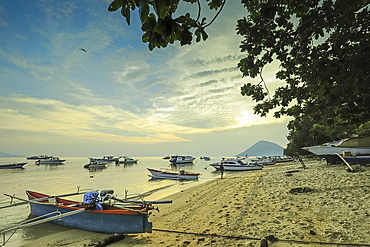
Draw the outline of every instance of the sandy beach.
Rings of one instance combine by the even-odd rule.
[[[113,247],[122,246],[261,246],[261,242],[266,243],[270,246],[370,246],[370,165],[352,165],[356,172],[347,172],[347,165],[326,165],[326,161],[310,160],[304,160],[306,169],[298,162],[282,163],[265,167],[260,171],[225,173],[224,179],[217,179],[183,191],[163,199],[172,199],[173,203],[159,206],[159,212],[154,211],[149,220],[153,223],[153,232],[135,235],[126,235],[124,239],[108,245]],[[81,231],[72,229],[61,233],[50,235],[22,246],[90,246],[109,237],[111,235]]]

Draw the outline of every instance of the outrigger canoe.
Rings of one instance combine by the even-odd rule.
[[[78,202],[64,199],[30,191],[25,191],[29,199],[31,212],[32,215],[41,216],[45,218],[52,218],[59,214],[59,215],[64,216],[50,221],[53,223],[64,226],[89,231],[107,233],[137,233],[152,232],[152,223],[148,221],[148,208],[144,205],[137,205],[124,207],[115,206],[104,203],[102,203],[103,210],[91,209],[85,209],[85,206]]]
[[[152,178],[165,179],[169,179],[182,180],[180,179],[189,180],[194,180],[198,179],[199,173],[189,173],[184,171],[176,172],[169,172],[157,170],[155,169],[147,168],[152,175]]]

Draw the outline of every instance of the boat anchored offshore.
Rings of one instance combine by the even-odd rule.
[[[67,160],[63,159],[59,159],[59,157],[51,157],[50,159],[44,160],[38,160],[34,163],[37,165],[45,164],[46,165],[58,165],[63,164],[63,162]]]
[[[85,165],[84,164],[84,168],[90,168],[88,169],[95,168],[106,168],[107,164],[107,162],[105,161],[90,161],[90,163]]]
[[[257,170],[261,170],[263,167],[263,165],[247,161],[245,164],[242,160],[244,159],[240,159],[230,158],[231,159],[227,159],[221,160],[221,162],[211,164],[209,165],[213,167],[217,170],[219,170],[222,163],[223,167],[224,165],[224,170],[227,171],[242,171]]]
[[[193,162],[195,159],[195,157],[189,156],[171,156],[170,162],[173,164],[180,164],[193,163]]]
[[[0,164],[0,169],[11,168],[24,168],[22,167],[28,163],[26,162],[22,162],[24,163],[14,163],[4,164]]]
[[[198,179],[199,175],[199,173],[189,173],[182,170],[183,171],[177,172],[170,172],[147,168],[152,175],[152,178],[162,179],[166,179],[181,180],[181,179],[186,180],[194,180]]]

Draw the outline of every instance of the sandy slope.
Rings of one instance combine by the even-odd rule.
[[[149,234],[128,235],[125,239],[108,246],[261,246],[261,238],[269,238],[268,246],[340,246],[349,243],[359,246],[370,246],[370,165],[354,166],[357,171],[352,173],[346,171],[346,165],[327,166],[325,161],[306,161],[307,169],[303,169],[298,162],[293,162],[266,167],[261,171],[226,173],[225,178],[215,180],[173,195],[165,199],[172,199],[174,203],[159,206],[160,212],[154,211],[150,218],[153,223],[153,233]],[[28,244],[25,246],[85,246],[103,239],[110,235],[71,230],[58,234],[51,235]],[[291,189],[297,189],[297,193],[290,193]],[[279,241],[273,242],[274,237]],[[319,242],[327,243],[320,245]]]

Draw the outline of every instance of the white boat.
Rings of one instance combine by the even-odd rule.
[[[365,137],[363,138],[351,138],[343,139],[338,141],[327,143],[321,145],[304,147],[302,149],[310,152],[321,157],[326,158],[327,153],[328,154],[342,154],[345,152],[349,152],[353,155],[370,155],[370,137]]]
[[[107,164],[107,162],[105,161],[90,161],[90,163],[85,165],[84,168],[106,168]]]
[[[126,165],[135,164],[138,162],[138,159],[134,159],[126,156],[122,156],[119,158],[123,158],[123,160],[119,160],[119,163],[122,163]]]
[[[193,162],[195,159],[195,157],[189,156],[171,156],[170,162],[173,164],[178,164],[193,163]]]
[[[225,172],[226,171],[242,171],[257,170],[261,170],[263,167],[264,166],[259,164],[249,159],[251,158],[238,159],[240,158],[232,158],[228,159],[224,159],[217,163],[211,164],[209,164],[217,170],[221,169],[220,168],[221,164],[223,164]],[[243,162],[244,159],[247,162]]]
[[[255,158],[248,158],[249,160],[249,162],[258,164],[263,166],[266,165],[272,165],[276,164],[276,160],[272,159],[274,158],[268,157],[257,157]]]
[[[113,162],[117,162],[119,159],[119,157],[109,156],[105,156],[102,158],[89,158],[91,162],[92,161],[100,161]]]
[[[63,162],[67,160],[63,159],[59,159],[59,157],[51,157],[50,159],[44,160],[38,160],[34,163],[37,165],[43,164],[50,165],[56,165],[63,164]]]
[[[182,180],[180,179],[187,180],[194,180],[198,179],[199,175],[199,173],[189,173],[182,170],[183,171],[177,172],[170,172],[147,168],[152,175],[152,178],[163,179],[167,179]]]

